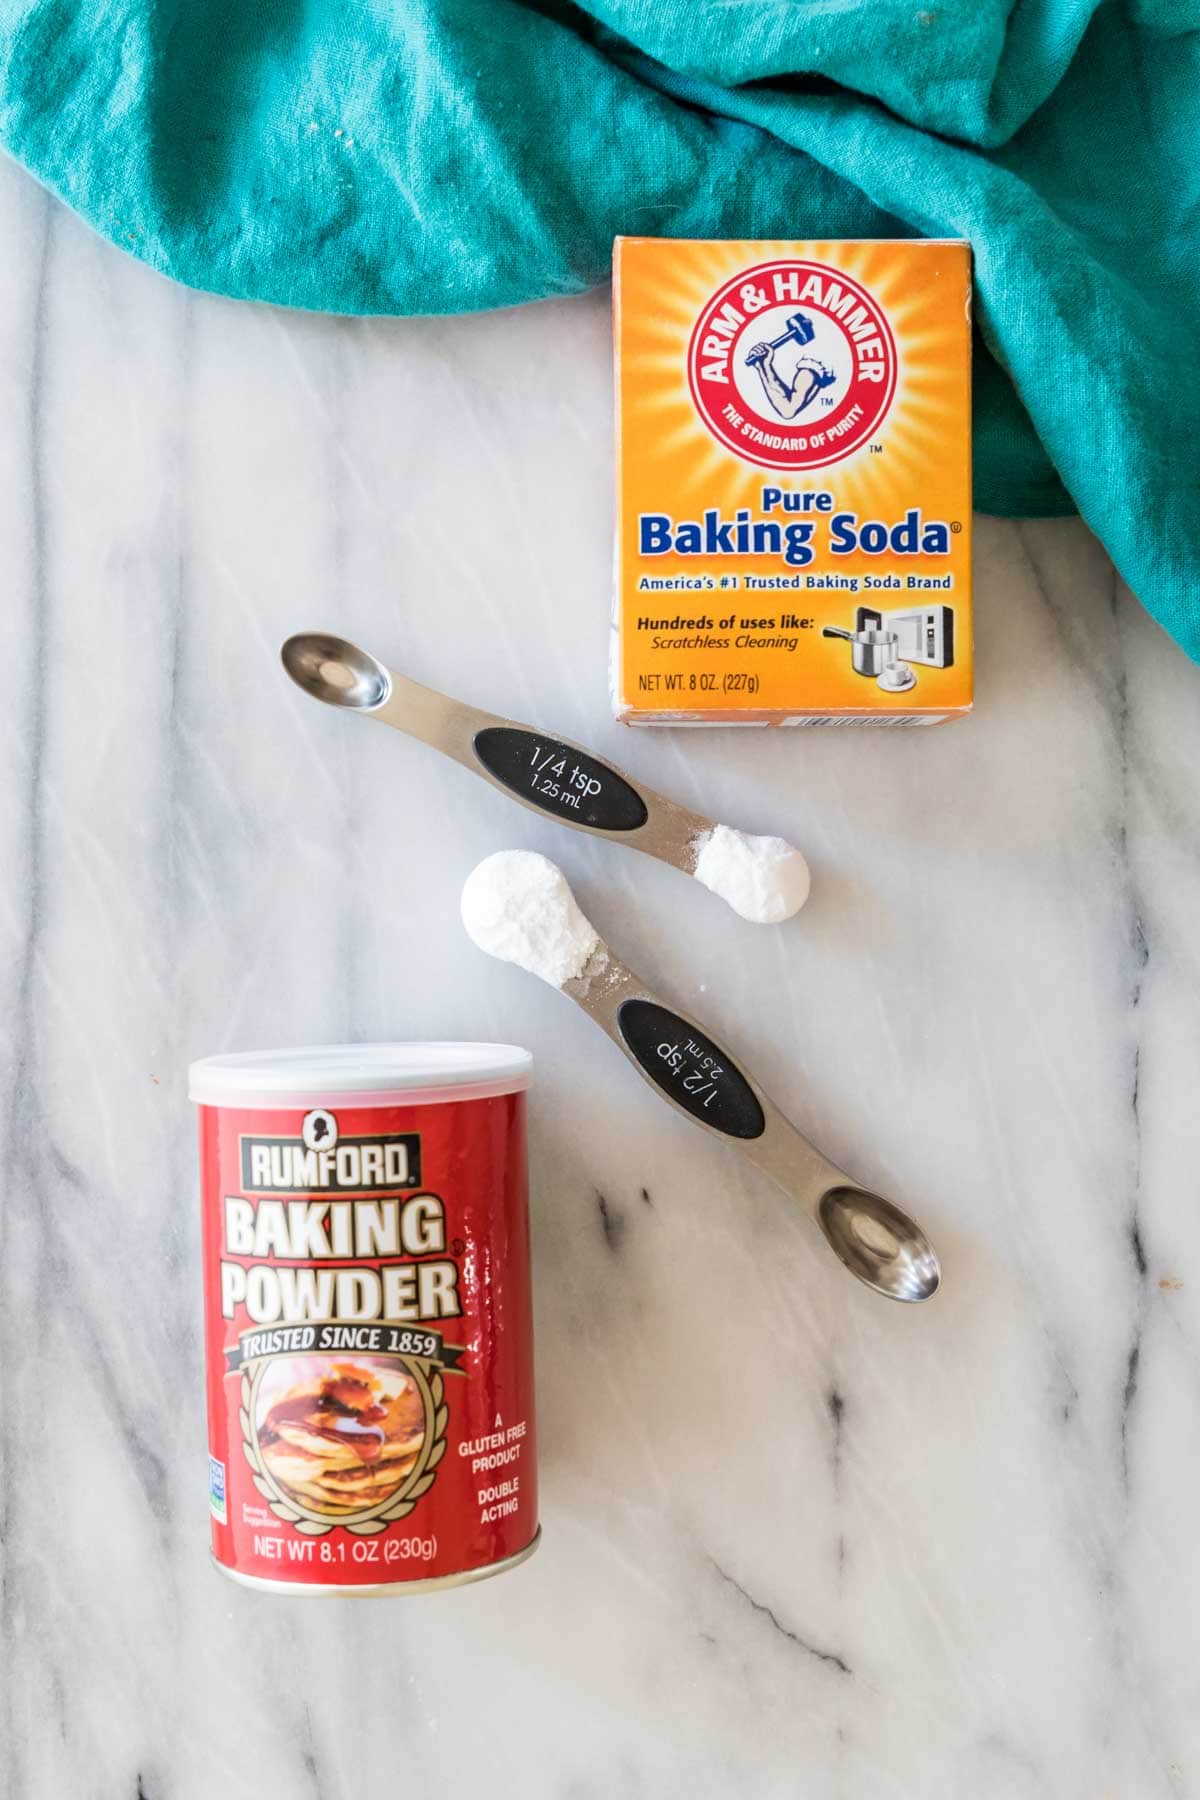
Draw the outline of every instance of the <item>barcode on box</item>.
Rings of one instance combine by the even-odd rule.
[[[946,715],[900,715],[885,717],[876,715],[858,716],[800,716],[787,718],[780,723],[785,728],[851,727],[864,727],[875,729],[886,727],[912,727],[934,725],[944,722]]]

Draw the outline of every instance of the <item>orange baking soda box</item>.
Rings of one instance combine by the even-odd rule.
[[[614,254],[618,501],[612,704],[620,721],[647,724],[932,724],[966,712],[972,704],[969,246],[959,241],[753,242],[620,238]]]

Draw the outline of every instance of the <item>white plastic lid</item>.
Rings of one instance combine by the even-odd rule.
[[[333,1045],[241,1053],[211,1057],[192,1063],[189,1069],[189,1097],[200,1104],[259,1109],[318,1104],[334,1095],[353,1095],[358,1105],[385,1104],[412,1099],[418,1093],[426,1100],[480,1097],[524,1090],[530,1083],[533,1056],[526,1050],[512,1045],[462,1042],[399,1042]]]

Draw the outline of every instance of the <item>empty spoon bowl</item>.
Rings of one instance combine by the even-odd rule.
[[[865,1284],[891,1299],[914,1302],[930,1299],[940,1284],[939,1262],[925,1234],[908,1215],[883,1197],[850,1185],[842,1185],[825,1192],[817,1208],[817,1218],[826,1239],[844,1265]]]
[[[388,699],[392,686],[389,671],[365,650],[339,637],[309,632],[290,637],[282,646],[281,656],[285,669],[294,682],[312,697],[334,706],[353,710],[372,711]]]

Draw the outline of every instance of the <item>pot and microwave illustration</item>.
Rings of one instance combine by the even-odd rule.
[[[874,679],[885,692],[906,692],[917,684],[913,663],[943,669],[954,665],[954,621],[952,608],[942,604],[882,612],[865,607],[858,607],[854,630],[830,625],[823,628],[822,637],[846,640],[851,646],[852,667],[857,674]]]

